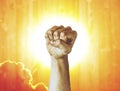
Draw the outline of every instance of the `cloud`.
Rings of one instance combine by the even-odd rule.
[[[47,91],[47,87],[43,84],[45,83],[39,83],[35,85],[32,85],[32,79],[33,81],[32,76],[30,70],[24,67],[26,66],[22,65],[24,64],[19,62],[18,63],[10,61],[7,61],[0,64],[0,91]]]

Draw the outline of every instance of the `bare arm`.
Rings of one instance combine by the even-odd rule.
[[[71,31],[73,30],[69,27],[64,28],[63,26],[55,26],[53,27],[47,31],[45,36],[47,41],[47,47],[49,54],[50,52],[51,60],[51,73],[50,78],[49,91],[70,91],[70,82],[69,71],[68,54],[71,52],[72,48],[73,45],[76,38],[77,34],[75,31]]]
[[[58,59],[53,58],[52,56],[51,60],[52,58],[51,62],[52,60],[51,69],[51,73],[50,82],[49,91],[70,91],[70,83],[69,74],[69,70],[68,59],[66,55],[65,57]]]

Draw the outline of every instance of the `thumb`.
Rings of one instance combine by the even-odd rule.
[[[60,39],[59,39],[54,42],[54,46],[56,46],[56,47],[61,49],[66,51],[64,52],[67,53],[71,52],[72,45],[67,44],[66,42]]]

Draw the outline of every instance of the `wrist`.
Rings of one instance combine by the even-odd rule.
[[[58,58],[51,56],[51,67],[53,67],[60,68],[58,67],[62,68],[60,67],[65,68],[69,68],[68,57],[68,55],[66,55]]]
[[[53,61],[57,61],[68,60],[68,55],[63,55],[65,56],[57,57],[51,56],[51,58]]]

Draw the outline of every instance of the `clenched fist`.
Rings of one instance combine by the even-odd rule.
[[[74,31],[70,28],[72,27],[67,26],[69,27],[59,26],[54,26],[48,30],[45,35],[46,41],[47,43],[46,44],[48,51],[50,55],[56,58],[60,58],[70,53],[72,49],[74,43],[77,36],[77,35],[76,31]]]

